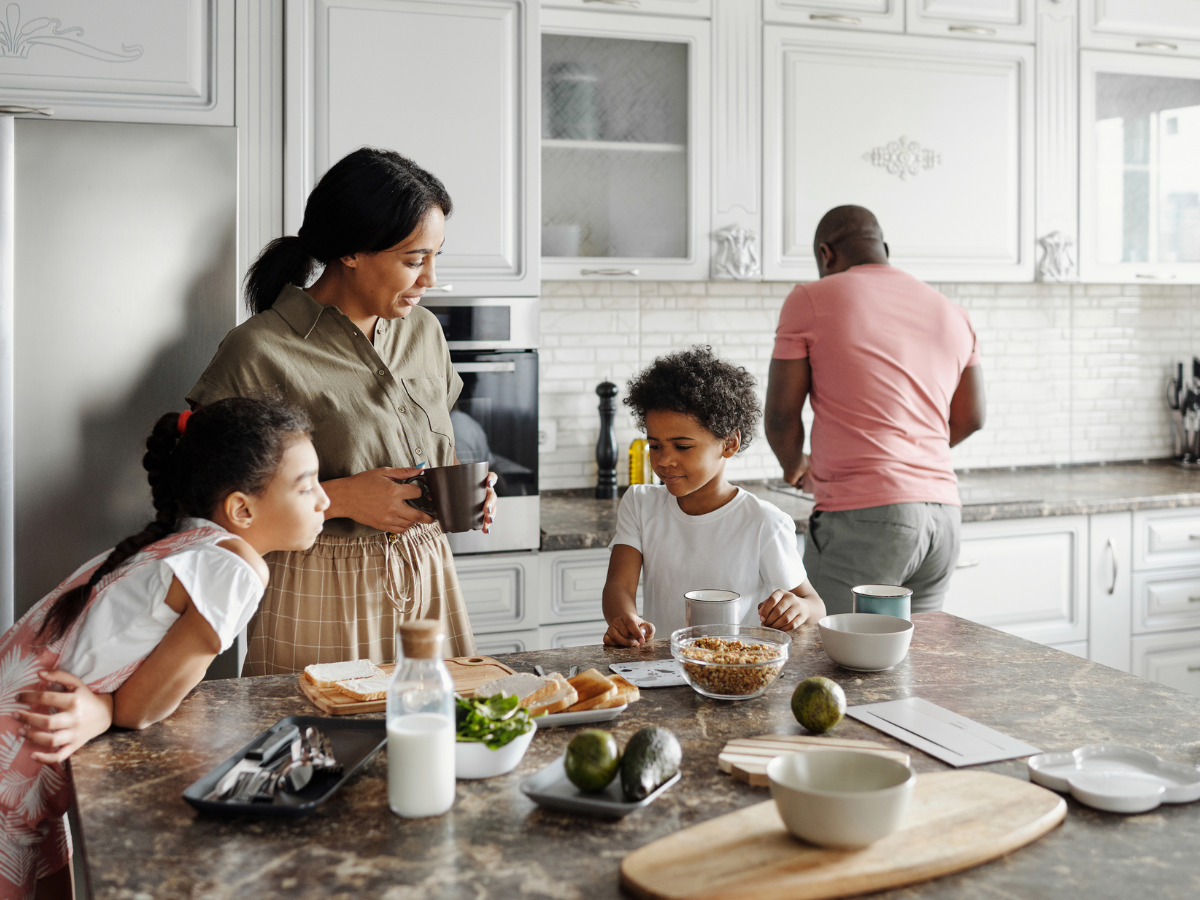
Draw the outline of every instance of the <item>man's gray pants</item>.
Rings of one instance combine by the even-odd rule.
[[[959,556],[960,543],[961,509],[956,506],[934,503],[903,503],[845,511],[814,511],[810,517],[803,561],[809,578],[830,615],[853,612],[852,587],[864,584],[900,585],[912,589],[912,612],[940,610]]]

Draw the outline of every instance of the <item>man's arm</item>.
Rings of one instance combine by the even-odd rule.
[[[784,470],[784,478],[789,484],[797,485],[809,468],[809,458],[803,451],[805,432],[801,414],[811,387],[811,368],[808,358],[793,359],[771,359],[766,396],[764,423],[767,441]]]
[[[986,402],[981,364],[965,368],[951,400],[949,418],[950,438],[949,443],[952,448],[983,427],[986,417]]]

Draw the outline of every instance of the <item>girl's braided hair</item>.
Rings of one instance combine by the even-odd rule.
[[[97,584],[144,548],[172,534],[181,517],[211,518],[229,493],[239,491],[253,495],[263,491],[273,477],[288,446],[297,435],[310,435],[311,427],[304,413],[281,401],[229,397],[198,409],[186,422],[184,434],[179,434],[180,413],[169,412],[158,419],[147,441],[143,465],[147,471],[156,517],[141,531],[119,542],[86,583],[64,593],[53,602],[39,630],[38,639],[50,644],[64,635],[83,612]]]
[[[629,382],[624,402],[633,412],[638,425],[644,429],[646,414],[660,409],[690,415],[719,440],[726,440],[736,433],[740,435],[739,453],[751,444],[761,412],[761,404],[755,392],[755,378],[744,369],[717,358],[709,345],[695,345],[689,349],[658,358]]]

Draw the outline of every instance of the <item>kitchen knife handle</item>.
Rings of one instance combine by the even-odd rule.
[[[246,752],[245,758],[249,760],[270,761],[285,747],[290,745],[299,734],[299,728],[294,725],[289,725],[273,732],[269,732],[253,747]]]

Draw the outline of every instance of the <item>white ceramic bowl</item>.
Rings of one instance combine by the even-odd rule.
[[[819,620],[818,624],[824,650],[833,661],[842,667],[856,671],[880,671],[890,668],[904,659],[908,652],[913,632],[913,623],[902,618],[868,613],[852,613],[827,616]]]
[[[774,758],[767,766],[771,794],[780,815],[791,834],[812,844],[841,849],[861,848],[873,843],[898,828],[908,808],[915,782],[915,774],[909,766],[891,759],[851,750],[828,749],[794,753]]]
[[[524,756],[537,730],[535,728],[493,751],[480,742],[455,742],[455,774],[457,779],[480,779],[506,774],[514,769]]]

